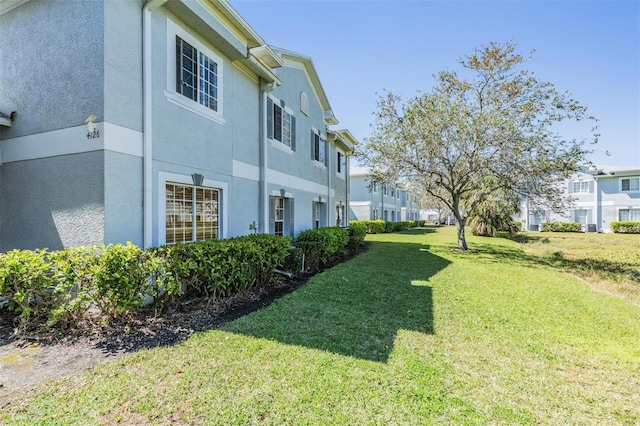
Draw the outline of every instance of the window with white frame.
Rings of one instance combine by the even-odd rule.
[[[295,151],[296,141],[296,119],[292,111],[287,108],[284,101],[269,97],[267,99],[267,134],[268,138],[279,142]]]
[[[623,192],[634,191],[639,191],[640,189],[640,178],[625,178],[621,179],[621,189]]]
[[[272,196],[269,198],[270,204],[270,209],[269,216],[270,228],[269,230],[271,234],[293,236],[293,210],[293,199],[281,196]]]
[[[619,212],[619,221],[640,221],[640,208],[630,208],[626,209],[620,209]]]
[[[284,231],[284,217],[285,209],[284,207],[285,201],[284,197],[275,197],[275,208],[274,212],[275,218],[275,226],[274,231],[275,235],[282,236]]]
[[[572,184],[572,193],[588,193],[589,191],[589,182],[587,181],[573,181]]]
[[[372,211],[372,220],[377,220],[378,218],[378,212],[377,208],[373,208]]]
[[[312,159],[326,166],[326,140],[323,139],[317,130],[311,129],[311,135]]]
[[[167,90],[165,93],[170,100],[195,112],[219,122],[223,122],[222,93],[223,71],[223,60],[201,41],[168,18],[167,22],[168,74]]]
[[[376,192],[377,194],[377,182],[373,181],[371,184],[372,190],[372,192]]]
[[[176,35],[176,92],[214,111],[218,111],[218,63],[214,60],[198,50],[180,37]]]
[[[219,213],[220,189],[166,182],[166,197],[165,242],[169,244],[192,241],[201,241],[209,239],[217,239],[219,235],[219,226],[220,220]]]
[[[588,211],[589,210],[583,209],[576,209],[578,210],[574,210],[573,217],[573,221],[578,223],[585,224],[587,223]]]

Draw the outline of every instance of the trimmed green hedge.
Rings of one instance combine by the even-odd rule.
[[[357,254],[365,239],[367,231],[366,225],[357,223],[350,223],[348,229],[349,240],[347,246],[347,250],[350,255],[354,255]]]
[[[356,220],[348,222],[351,225],[364,225],[366,228],[366,233],[370,234],[387,233],[402,231],[402,230],[415,227],[416,221],[410,221],[388,222],[383,220]],[[424,221],[420,221],[422,227],[424,225]]]
[[[541,224],[541,232],[582,232],[582,225],[577,222],[547,222]]]
[[[611,222],[611,228],[614,233],[640,234],[640,222],[634,221],[617,221],[615,222]]]
[[[328,262],[331,257],[343,254],[349,242],[349,234],[347,230],[339,227],[323,227],[325,228],[312,229],[301,232],[294,241],[294,245],[301,250],[304,255],[305,271],[315,271]]]
[[[217,298],[229,296],[256,286],[269,284],[276,268],[283,263],[289,252],[291,238],[261,234],[229,239],[188,243],[143,250],[132,244],[72,248],[56,252],[16,250],[0,254],[0,295],[7,299],[9,310],[18,313],[19,322],[18,333],[33,325],[52,325],[62,320],[75,321],[92,308],[97,308],[104,318],[112,319],[141,308],[150,295],[155,306],[162,306],[172,301],[176,296]]]

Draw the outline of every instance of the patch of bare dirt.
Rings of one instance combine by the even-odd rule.
[[[19,338],[13,336],[13,320],[4,309],[0,309],[0,408],[4,407],[40,383],[50,380],[56,380],[93,369],[100,363],[140,349],[175,345],[195,333],[217,328],[230,321],[267,306],[277,299],[305,284],[309,276],[296,279],[281,279],[277,286],[244,293],[215,303],[197,303],[180,305],[176,310],[167,312],[142,312],[119,322],[101,326],[89,321],[79,326],[69,327],[59,326],[46,332]]]

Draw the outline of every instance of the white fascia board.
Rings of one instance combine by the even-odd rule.
[[[28,2],[30,0],[0,0],[0,15],[2,15]]]

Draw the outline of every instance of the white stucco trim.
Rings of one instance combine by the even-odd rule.
[[[260,167],[256,166],[236,160],[233,160],[232,167],[232,176],[254,181],[259,181],[260,177]]]
[[[267,171],[267,182],[270,184],[279,185],[283,187],[290,188],[314,193],[327,194],[327,186],[325,185],[299,178],[300,177],[269,169]],[[330,192],[332,197],[336,196],[333,187]]]
[[[284,194],[280,191],[278,190],[272,190],[270,194],[272,196],[276,197],[293,198],[293,194],[285,191]]]
[[[303,179],[297,176],[270,169],[267,169],[266,174],[267,183],[309,192],[319,193],[324,195],[327,194],[327,186],[322,184]],[[260,171],[259,167],[246,163],[237,160],[233,160],[233,176],[259,182],[259,175]],[[331,188],[331,197],[335,196],[335,190]]]
[[[166,220],[166,183],[171,182],[188,185],[193,185],[193,181],[192,176],[160,171],[158,182],[158,221],[157,225],[158,235],[158,245],[164,245],[166,242],[165,228]],[[222,216],[220,238],[223,239],[228,238],[228,213],[229,215],[228,202],[229,197],[228,190],[228,183],[205,178],[201,186],[205,187],[217,188],[221,190],[222,194],[220,213]]]
[[[100,136],[94,139],[87,139],[87,125],[82,125],[36,134],[3,140],[1,146],[1,156],[4,163],[20,161],[105,150],[134,156],[142,158],[142,132],[105,122],[95,123]]]

